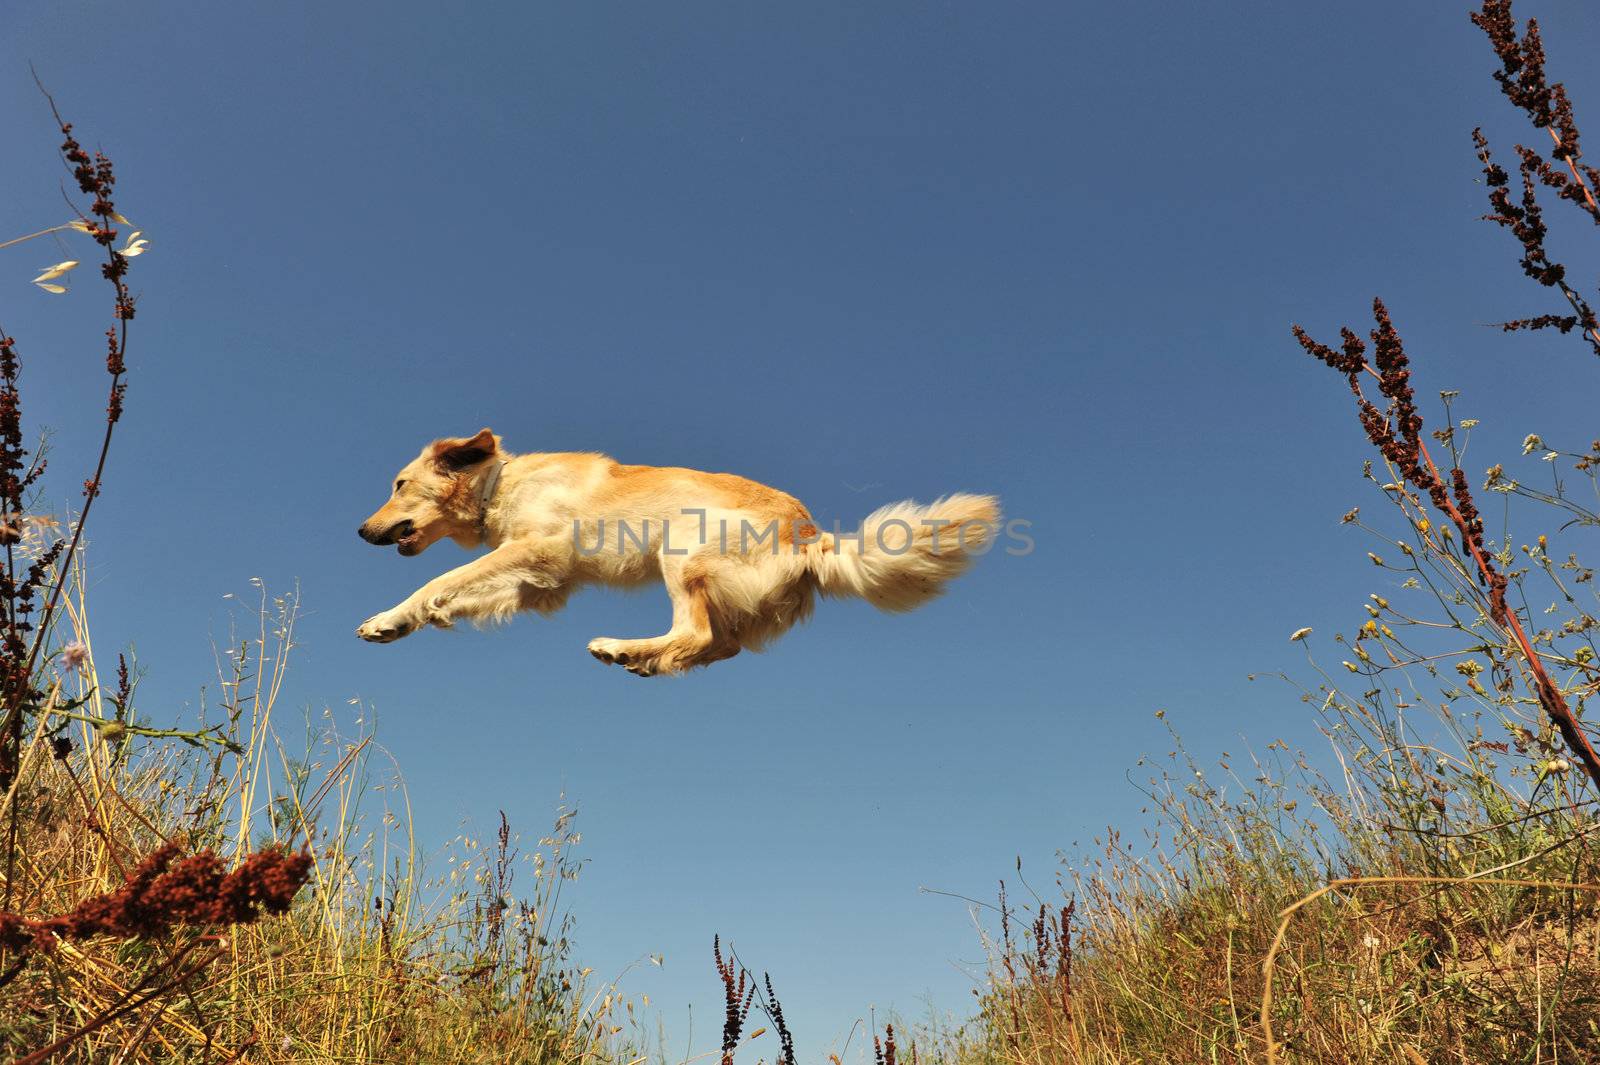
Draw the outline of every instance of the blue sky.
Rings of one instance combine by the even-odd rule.
[[[1168,747],[1152,711],[1163,706],[1201,750],[1315,735],[1300,704],[1245,674],[1294,666],[1290,630],[1348,626],[1374,579],[1362,541],[1336,519],[1361,497],[1362,443],[1341,384],[1292,344],[1292,320],[1328,335],[1383,293],[1419,364],[1421,392],[1460,387],[1483,463],[1512,458],[1524,432],[1584,439],[1591,400],[1584,353],[1572,339],[1500,335],[1482,323],[1554,309],[1518,272],[1507,236],[1485,225],[1468,132],[1483,123],[1505,152],[1521,129],[1488,77],[1492,56],[1459,3],[1235,4],[419,4],[11,5],[0,18],[0,138],[7,160],[0,234],[26,233],[62,216],[52,128],[26,69],[32,61],[88,144],[105,146],[119,163],[119,203],[154,243],[138,265],[130,395],[92,545],[99,646],[132,644],[146,670],[142,710],[162,721],[193,707],[236,593],[301,586],[306,609],[289,703],[348,716],[365,699],[408,782],[425,844],[489,830],[498,808],[535,835],[564,791],[579,808],[589,865],[576,897],[580,953],[603,975],[648,952],[666,956],[627,983],[659,1004],[674,1046],[714,1039],[719,998],[708,952],[715,931],[776,980],[805,1052],[821,1051],[870,1008],[966,1010],[978,946],[962,905],[919,886],[987,898],[1018,855],[1046,883],[1056,854],[1110,825],[1138,827],[1135,760]],[[936,605],[902,618],[836,602],[774,648],[678,681],[639,681],[584,654],[589,637],[646,635],[666,627],[665,597],[589,592],[558,618],[365,646],[353,626],[465,556],[448,543],[410,561],[356,539],[393,473],[425,440],[486,425],[518,451],[601,449],[629,462],[732,470],[784,488],[847,525],[883,502],[960,490],[997,491],[1038,542],[1027,558],[992,554]],[[58,491],[80,481],[103,392],[89,278],[70,297],[48,297],[25,284],[54,248],[0,251],[0,319],[21,342],[32,423],[54,427]],[[1553,66],[1585,114],[1600,114],[1596,25],[1576,2],[1522,3],[1545,21]]]

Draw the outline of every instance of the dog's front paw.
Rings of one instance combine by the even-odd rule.
[[[413,632],[417,625],[391,610],[374,616],[357,628],[356,635],[365,641],[377,643],[388,643],[399,639]]]

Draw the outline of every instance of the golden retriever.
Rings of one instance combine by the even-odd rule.
[[[428,624],[449,628],[455,621],[500,622],[521,611],[556,612],[576,588],[592,583],[628,588],[659,580],[665,584],[674,609],[670,632],[649,639],[594,638],[587,647],[596,658],[641,675],[674,674],[760,648],[809,615],[815,595],[861,597],[888,611],[910,610],[932,598],[995,540],[1000,514],[995,497],[957,493],[923,507],[907,501],[877,510],[852,534],[820,530],[803,504],[783,492],[732,474],[629,465],[595,453],[512,454],[487,427],[472,437],[439,439],[398,472],[389,499],[359,529],[363,539],[413,557],[446,536],[468,549],[487,545],[491,551],[425,584],[400,604],[365,621],[356,635],[377,644],[397,640]]]

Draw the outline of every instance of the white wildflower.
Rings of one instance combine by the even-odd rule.
[[[72,641],[64,646],[61,651],[61,664],[66,670],[76,671],[82,669],[89,656],[88,647],[80,641]]]

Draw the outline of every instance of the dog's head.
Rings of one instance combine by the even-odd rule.
[[[371,544],[383,546],[395,545],[402,556],[415,556],[447,535],[469,545],[478,543],[481,514],[477,485],[488,464],[499,456],[499,438],[487,427],[471,438],[449,438],[435,441],[397,474],[388,501],[360,526],[359,535]]]

